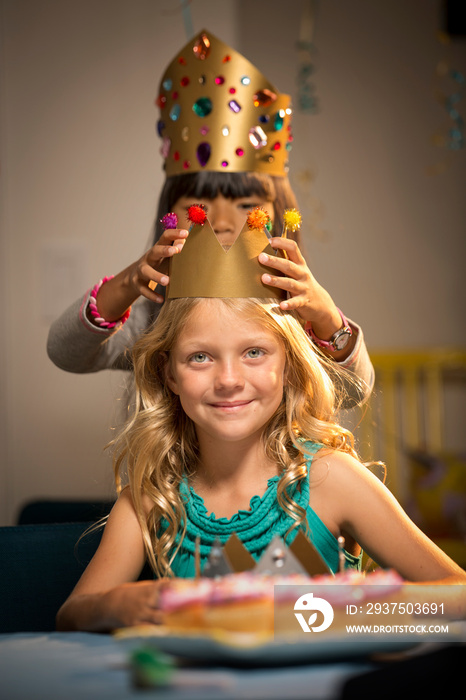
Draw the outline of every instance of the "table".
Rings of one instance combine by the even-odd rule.
[[[339,689],[345,680],[352,675],[366,671],[372,666],[366,662],[326,664],[280,668],[254,669],[240,669],[223,667],[205,668],[184,667],[177,670],[174,686],[149,692],[132,687],[128,663],[128,651],[110,635],[75,632],[71,633],[21,633],[0,635],[0,697],[4,700],[109,700],[145,699],[148,693],[172,700],[203,700],[243,698],[325,698],[338,697]]]
[[[366,659],[361,659],[294,666],[262,668],[243,668],[183,666],[176,670],[174,682],[169,688],[144,690],[133,687],[129,669],[127,649],[110,635],[75,632],[67,633],[17,633],[0,635],[0,700],[143,700],[154,697],[169,700],[275,700],[297,700],[301,699],[336,700],[340,698],[365,697],[364,688],[370,692],[370,697],[381,698],[388,683],[381,684],[376,675],[370,683],[364,673],[379,673],[380,665]],[[359,677],[361,681],[355,694],[341,693],[346,681]],[[397,683],[393,669],[399,666],[397,660],[380,669]],[[450,664],[462,674],[464,665],[452,658]],[[432,669],[432,657],[425,653],[425,669]],[[418,691],[422,682],[417,673],[416,680]],[[413,662],[418,662],[422,655],[416,654]],[[445,683],[443,666],[441,670],[442,683]],[[431,690],[433,680],[427,679]],[[414,677],[410,669],[408,678]]]

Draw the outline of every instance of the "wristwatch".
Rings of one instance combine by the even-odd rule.
[[[306,324],[306,330],[310,335],[313,340],[318,346],[331,351],[334,352],[342,350],[346,347],[353,332],[346,319],[340,309],[338,309],[343,323],[342,327],[336,331],[328,341],[323,340],[318,338],[313,331],[311,324]]]

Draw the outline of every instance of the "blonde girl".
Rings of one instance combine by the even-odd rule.
[[[195,540],[201,541],[201,565],[205,560],[216,537],[225,541],[234,531],[256,560],[277,533],[289,543],[302,527],[332,571],[338,570],[338,536],[344,536],[346,566],[359,568],[362,548],[382,566],[395,568],[407,581],[465,583],[466,574],[433,544],[410,520],[385,487],[357,460],[352,435],[337,424],[338,395],[332,366],[316,350],[293,313],[283,311],[275,301],[255,299],[176,299],[167,302],[154,326],[136,343],[133,358],[138,400],[133,417],[116,441],[115,471],[119,497],[109,517],[98,551],[56,619],[59,629],[107,630],[119,626],[158,622],[157,600],[160,582],[175,575],[188,578],[194,574]],[[158,580],[135,583],[146,560],[150,563]]]

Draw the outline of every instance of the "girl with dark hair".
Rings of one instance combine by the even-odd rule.
[[[182,49],[165,71],[157,100],[161,113],[157,131],[161,137],[166,179],[160,197],[152,247],[139,259],[114,276],[103,278],[93,289],[64,312],[51,326],[47,346],[49,356],[58,367],[71,372],[86,373],[108,368],[131,369],[128,353],[142,332],[159,313],[168,281],[167,259],[179,253],[188,235],[186,213],[191,204],[202,204],[219,242],[226,247],[232,246],[251,209],[261,207],[269,215],[272,226],[270,244],[286,253],[267,262],[278,273],[264,275],[263,283],[286,291],[288,297],[281,305],[281,309],[296,311],[309,334],[322,351],[353,374],[358,381],[349,383],[345,407],[362,402],[370,395],[373,384],[373,369],[365,346],[361,329],[339,310],[330,295],[313,276],[299,248],[299,227],[289,230],[286,239],[283,235],[283,211],[296,209],[297,203],[288,179],[288,152],[292,142],[290,98],[281,93],[245,58],[207,32],[202,32]],[[177,214],[177,228],[164,228],[161,221],[168,212]]]

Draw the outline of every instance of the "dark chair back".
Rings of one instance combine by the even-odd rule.
[[[94,522],[108,515],[115,501],[98,501],[50,499],[41,499],[28,502],[20,510],[17,521],[18,525],[30,524],[51,523]]]
[[[81,535],[92,523],[74,522],[0,527],[0,632],[43,631],[51,631],[55,629],[55,617],[59,608],[71,592],[95,552],[100,541],[103,528],[86,535],[80,540]]]

